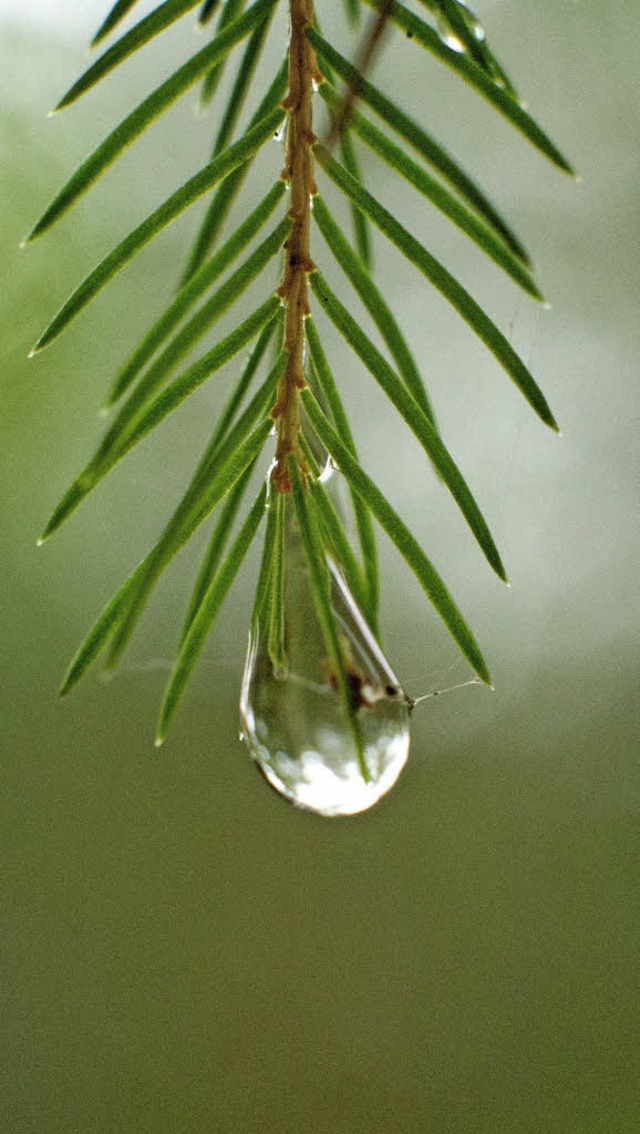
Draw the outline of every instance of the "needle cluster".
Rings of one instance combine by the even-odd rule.
[[[358,721],[329,600],[329,561],[338,566],[374,634],[378,630],[379,582],[374,523],[390,537],[479,679],[491,681],[477,641],[433,563],[360,462],[353,434],[331,366],[332,336],[321,337],[314,315],[321,310],[404,420],[426,454],[425,476],[435,472],[449,492],[493,571],[507,579],[499,552],[475,498],[442,438],[422,375],[384,288],[384,243],[391,242],[406,258],[407,268],[440,293],[484,344],[544,424],[557,430],[554,416],[532,373],[493,320],[456,278],[376,195],[376,165],[381,162],[402,178],[534,302],[542,300],[527,251],[497,206],[423,121],[412,117],[368,75],[369,61],[389,33],[403,36],[407,51],[422,52],[426,63],[447,66],[561,171],[573,173],[564,156],[527,110],[479,20],[461,0],[343,0],[352,39],[336,42],[335,0],[162,0],[147,16],[118,35],[137,0],[117,0],[92,41],[100,52],[55,108],[68,107],[151,40],[196,9],[207,41],[127,115],[74,172],[32,230],[28,242],[45,233],[161,114],[198,84],[203,106],[218,98],[211,156],[95,266],[54,316],[33,350],[45,348],[140,251],[195,202],[204,198],[207,208],[172,299],[118,368],[104,405],[112,416],[104,436],[55,509],[41,538],[46,539],[64,523],[116,464],[213,375],[223,370],[233,375],[227,401],[186,489],[153,546],[100,615],[72,662],[61,689],[67,693],[102,651],[115,666],[166,566],[200,527],[216,515],[180,633],[175,664],[163,702],[157,739],[163,740],[217,613],[255,536],[266,527],[255,611],[270,620],[274,667],[286,663],[279,621],[282,604],[282,527],[277,499],[292,494],[325,643],[358,740]],[[265,194],[248,214],[242,192],[270,138],[285,130],[285,167],[270,174]],[[320,475],[329,455],[349,487],[357,536],[355,548]],[[257,307],[204,349],[199,344],[258,279],[264,291]],[[333,290],[335,272],[342,273],[368,313],[370,326],[357,321]],[[279,66],[267,69],[263,49],[269,37],[282,42],[278,18],[287,15],[288,37]],[[322,107],[331,124],[320,142],[314,133],[313,116]],[[334,203],[341,197],[349,204],[352,231],[341,224]],[[242,505],[261,468],[261,484],[247,511]],[[373,233],[377,237],[378,282],[372,268]],[[370,338],[374,326],[383,350]],[[360,161],[366,153],[366,184]]]

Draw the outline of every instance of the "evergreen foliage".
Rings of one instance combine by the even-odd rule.
[[[71,176],[27,238],[31,241],[48,230],[161,114],[199,82],[205,104],[216,97],[225,68],[234,73],[228,97],[216,111],[211,158],[114,248],[74,291],[41,335],[34,350],[47,347],[140,250],[201,197],[208,204],[174,297],[121,366],[105,399],[115,415],[95,453],[55,509],[42,538],[52,534],[123,457],[213,374],[252,347],[188,488],[152,549],[100,615],[70,666],[61,691],[67,693],[102,651],[113,666],[125,648],[152,590],[169,562],[217,508],[217,519],[189,602],[174,669],[163,702],[158,739],[163,740],[210,629],[265,514],[267,521],[254,620],[268,611],[269,647],[275,666],[283,662],[282,616],[283,496],[292,493],[320,625],[349,715],[356,745],[361,744],[329,597],[327,554],[339,565],[374,632],[378,627],[379,584],[374,520],[393,541],[478,677],[489,684],[488,668],[468,624],[422,548],[361,465],[331,366],[332,339],[322,342],[313,313],[322,309],[403,418],[459,508],[492,569],[505,580],[501,557],[475,499],[441,438],[428,392],[384,289],[384,250],[377,250],[377,283],[372,269],[372,230],[376,228],[453,307],[487,347],[545,425],[558,428],[537,382],[498,327],[454,276],[376,197],[375,186],[363,184],[359,147],[366,147],[450,220],[534,301],[542,300],[525,247],[484,191],[440,142],[364,74],[387,20],[406,40],[406,51],[423,51],[450,68],[558,168],[571,173],[568,162],[524,106],[477,19],[461,0],[419,0],[410,8],[396,0],[345,0],[344,8],[354,38],[351,51],[331,40],[333,3],[289,0],[290,46],[275,74],[265,69],[263,50],[284,0],[166,0],[118,38],[119,26],[135,6],[135,0],[118,0],[97,32],[92,45],[117,36],[64,95],[57,109],[66,108],[176,21],[192,13],[206,31],[207,43],[125,117]],[[229,214],[261,149],[279,130],[286,129],[286,169],[249,214],[221,239]],[[257,278],[263,279],[264,295],[258,307],[181,372],[180,363]],[[320,477],[321,455],[330,455],[349,485],[359,546],[356,551]],[[388,358],[335,294],[330,281],[337,265],[357,294],[383,342]],[[341,229],[324,198],[331,184],[350,204],[352,235]],[[262,463],[267,477],[226,549],[256,468]],[[334,126],[319,140],[309,130],[311,103],[318,114],[324,106]],[[308,227],[321,235],[310,260]],[[275,461],[270,437],[278,433]],[[242,409],[252,384],[257,390]]]

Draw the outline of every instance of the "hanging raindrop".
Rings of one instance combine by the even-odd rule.
[[[274,667],[269,648],[267,616],[253,624],[244,674],[240,706],[243,735],[256,762],[270,784],[293,804],[325,816],[352,815],[372,807],[393,786],[406,762],[409,749],[409,703],[336,565],[328,559],[331,581],[331,599],[343,651],[350,700],[358,718],[362,737],[366,779],[356,748],[344,700],[330,665],[316,610],[301,538],[293,514],[293,500],[285,498],[283,622],[287,666]]]

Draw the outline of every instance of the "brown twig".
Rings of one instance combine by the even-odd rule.
[[[355,74],[343,97],[342,101],[332,118],[331,124],[324,144],[329,150],[342,135],[347,126],[360,92],[361,80],[370,68],[377,50],[382,40],[393,6],[393,0],[380,0],[377,12],[370,22],[369,27],[363,36],[353,64]]]
[[[310,233],[311,199],[316,192],[314,173],[313,146],[317,140],[312,129],[313,83],[321,81],[313,49],[306,35],[306,30],[313,18],[313,0],[290,0],[289,89],[284,103],[288,116],[286,163],[282,176],[290,185],[290,202],[289,215],[293,224],[286,245],[286,257],[283,279],[278,291],[286,308],[284,346],[288,358],[271,415],[277,422],[278,435],[275,467],[271,478],[279,491],[289,492],[291,488],[287,464],[289,455],[295,452],[302,469],[306,467],[299,451],[299,417],[298,394],[305,384],[303,369],[304,357],[304,321],[309,312],[307,275],[316,267],[310,256]]]
[[[290,188],[290,206],[288,214],[292,221],[292,228],[285,246],[286,256],[283,277],[278,293],[286,309],[284,343],[287,360],[270,416],[277,422],[277,445],[272,481],[280,492],[291,492],[288,462],[290,454],[295,454],[302,472],[307,470],[299,446],[300,425],[298,395],[305,385],[304,370],[304,322],[309,312],[307,276],[316,268],[310,254],[311,201],[316,192],[313,149],[317,140],[312,128],[313,87],[322,81],[314,52],[305,31],[313,22],[313,0],[290,0],[289,87],[284,104],[288,117],[286,163],[282,175]],[[394,0],[381,0],[378,11],[363,39],[356,56],[355,68],[359,76],[369,68],[382,37]],[[359,93],[357,80],[346,91],[342,105],[334,118],[326,143],[329,147],[344,131]]]

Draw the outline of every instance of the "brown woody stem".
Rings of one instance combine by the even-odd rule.
[[[299,447],[299,392],[305,385],[304,368],[304,321],[309,312],[307,276],[315,267],[310,255],[311,198],[317,192],[314,177],[313,145],[317,141],[312,129],[313,83],[321,80],[313,49],[305,33],[313,18],[313,0],[290,0],[289,87],[284,104],[288,116],[286,162],[282,177],[290,186],[290,215],[292,227],[285,246],[286,256],[282,282],[278,291],[286,310],[285,318],[284,347],[288,357],[271,415],[277,423],[276,463],[271,478],[280,492],[291,492],[291,486],[287,464],[289,455],[294,454],[302,470],[307,471]]]

